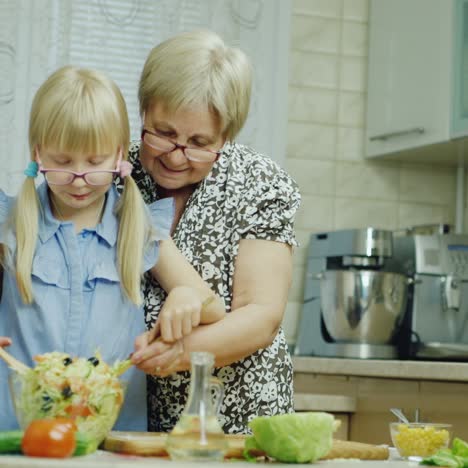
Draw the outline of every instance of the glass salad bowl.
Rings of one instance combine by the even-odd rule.
[[[99,443],[105,438],[117,420],[123,401],[126,384],[119,379],[118,365],[111,367],[101,360],[98,354],[90,358],[73,358],[64,353],[52,352],[35,357],[38,365],[24,372],[14,372],[10,374],[9,381],[10,391],[17,419],[21,428],[25,429],[32,420],[57,417],[66,417],[74,420],[78,430],[87,434]]]

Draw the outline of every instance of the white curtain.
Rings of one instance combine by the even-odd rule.
[[[281,163],[284,158],[286,135],[290,0],[0,0],[0,188],[14,194],[24,177],[22,173],[29,158],[27,131],[30,107],[33,95],[39,86],[53,70],[68,63],[81,66],[96,68],[105,72],[120,85],[127,102],[133,137],[137,139],[140,125],[137,101],[137,82],[145,59],[150,49],[159,42],[178,32],[202,28],[214,29],[230,44],[240,47],[251,57],[255,72],[253,100],[250,115],[239,140],[266,154]]]

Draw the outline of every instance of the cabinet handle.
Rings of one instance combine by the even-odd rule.
[[[415,127],[410,129],[398,131],[387,133],[376,135],[369,138],[370,141],[382,140],[384,141],[390,138],[398,137],[415,133],[421,134],[425,133],[425,129],[422,127]]]

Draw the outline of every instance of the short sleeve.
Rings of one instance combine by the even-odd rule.
[[[245,203],[241,221],[241,238],[269,240],[286,243],[293,246],[297,246],[294,230],[294,221],[296,213],[300,205],[301,198],[297,184],[283,169],[271,161],[265,162],[255,166],[250,173],[246,185],[246,190],[243,195]]]
[[[144,258],[144,271],[148,270],[156,264],[159,252],[159,241],[169,238],[172,224],[174,219],[174,211],[175,207],[173,198],[164,198],[146,206],[148,211],[150,222],[153,229],[153,233],[150,242],[145,251]]]

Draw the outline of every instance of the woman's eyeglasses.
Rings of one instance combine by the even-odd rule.
[[[160,136],[148,130],[143,128],[141,135],[141,140],[151,148],[163,154],[170,153],[177,149],[180,149],[188,160],[201,163],[214,163],[219,157],[222,151],[215,151],[207,149],[193,148],[179,144],[169,139]]]

